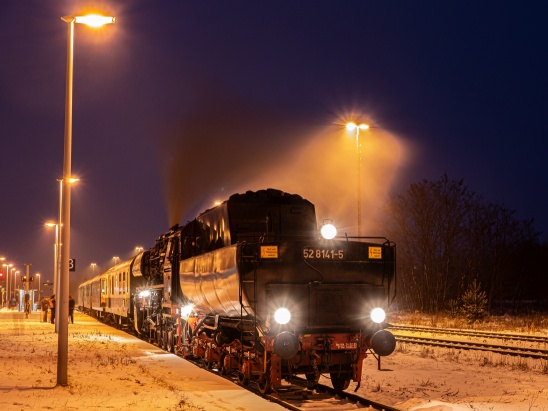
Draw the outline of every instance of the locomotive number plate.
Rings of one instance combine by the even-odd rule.
[[[349,343],[348,342],[346,343],[335,343],[336,349],[357,349],[357,343],[353,342]]]
[[[308,248],[303,248],[303,259],[317,259],[340,260],[344,260],[344,250],[340,249],[330,249]]]

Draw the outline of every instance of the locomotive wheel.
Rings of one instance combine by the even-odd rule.
[[[173,331],[169,331],[167,334],[167,343],[166,341],[167,351],[173,354],[174,350],[173,335]]]
[[[224,365],[224,361],[226,354],[223,352],[220,356],[220,358],[218,364],[218,371],[220,375],[225,375],[227,374],[226,369]]]
[[[162,337],[161,332],[157,329],[155,330],[154,331],[154,336],[156,341],[156,345],[159,347],[161,347],[161,341]]]
[[[221,375],[226,375],[231,371],[230,366],[230,354],[223,353],[221,357],[219,371]],[[227,365],[228,362],[228,367]]]
[[[266,372],[268,373],[263,374],[258,382],[258,387],[261,394],[264,395],[270,394],[272,391],[271,379],[270,372]]]
[[[249,384],[250,380],[250,378],[243,373],[241,372],[239,372],[238,375],[238,380],[241,386],[246,386]]]
[[[349,372],[342,372],[340,373],[330,373],[331,380],[333,388],[338,392],[343,391],[343,390],[347,389],[350,383],[351,376]]]

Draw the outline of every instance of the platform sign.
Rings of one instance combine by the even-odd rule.
[[[69,271],[72,272],[76,271],[76,260],[71,258],[70,260],[69,258]]]

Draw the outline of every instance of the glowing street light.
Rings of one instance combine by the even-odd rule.
[[[119,257],[115,256],[112,258],[114,262],[114,266],[115,265],[119,262]]]
[[[69,278],[70,232],[70,191],[71,165],[72,139],[72,107],[73,85],[73,56],[74,34],[74,23],[81,23],[95,27],[100,27],[105,24],[114,23],[115,18],[95,15],[87,16],[65,16],[60,18],[68,24],[67,49],[66,81],[65,121],[64,138],[64,155],[62,189],[62,198],[61,239],[63,246],[61,254],[60,291],[56,297],[59,308],[57,320],[59,324],[58,343],[57,384],[64,386],[68,384],[67,372],[68,364],[68,312]]]
[[[135,248],[138,254],[142,252],[143,252],[144,249],[142,248],[144,247],[139,246],[135,247]]]
[[[349,131],[356,131],[355,137],[356,143],[357,169],[357,203],[358,225],[358,237],[362,236],[361,235],[361,226],[362,228],[361,219],[361,146],[359,142],[359,134],[360,130],[365,130],[369,129],[369,125],[362,123],[358,125],[352,122],[346,123],[346,129]]]

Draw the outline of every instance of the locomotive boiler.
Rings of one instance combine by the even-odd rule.
[[[158,239],[150,249],[123,263],[80,286],[84,310],[121,325],[130,325],[141,335],[155,342],[164,349],[183,355],[201,358],[206,366],[222,373],[237,373],[241,385],[255,380],[263,394],[280,388],[283,380],[295,375],[304,375],[311,385],[316,384],[321,374],[329,376],[336,391],[346,389],[352,379],[360,383],[363,361],[370,353],[378,358],[393,353],[396,339],[384,327],[384,311],[395,298],[395,245],[384,238],[323,238],[319,234],[314,205],[300,196],[271,189],[232,195],[227,201],[203,213],[183,226],[176,225]],[[92,305],[93,294],[102,294],[94,300],[100,304]]]

